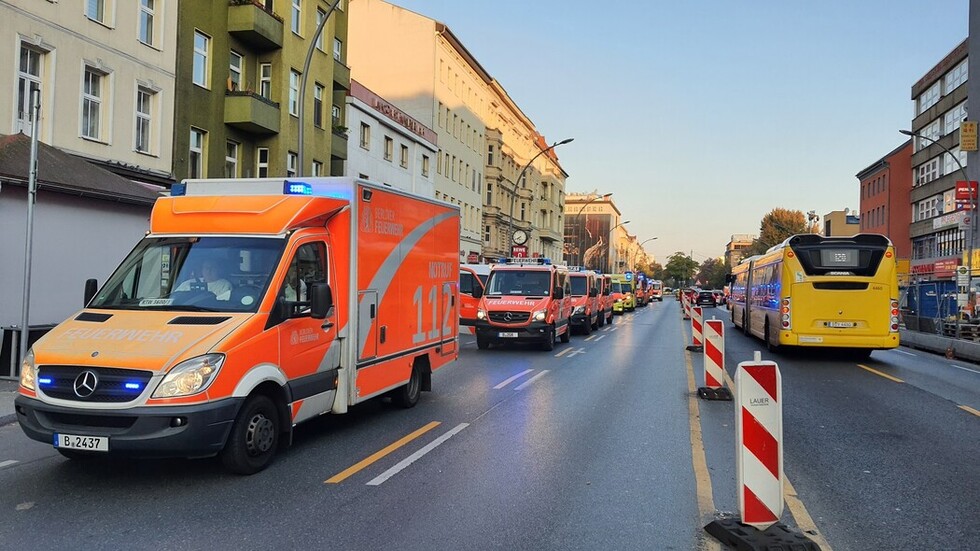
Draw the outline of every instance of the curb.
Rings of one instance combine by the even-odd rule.
[[[0,427],[15,423],[17,420],[16,414],[10,414],[8,415],[4,415],[0,416]]]

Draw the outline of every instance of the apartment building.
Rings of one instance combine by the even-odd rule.
[[[346,96],[350,87],[350,72],[347,66],[347,0],[342,0],[331,14],[332,0],[223,0],[219,1],[181,2],[177,34],[177,98],[174,128],[174,173],[176,178],[325,176],[344,175],[348,144],[345,117]],[[305,59],[312,46],[312,56],[301,109],[300,101]],[[328,18],[320,36],[313,42],[316,29],[324,18]],[[299,150],[299,128],[303,124],[303,154]]]
[[[438,136],[434,181],[435,197],[461,207],[460,260],[476,257],[488,260],[510,255],[514,232],[521,230],[528,239],[522,244],[531,256],[561,256],[565,173],[554,156],[540,132],[446,24],[380,0],[349,0],[350,65],[354,78],[418,121],[432,128]]]
[[[726,246],[724,256],[725,261],[728,266],[737,266],[745,256],[745,249],[751,247],[756,237],[755,235],[749,234],[733,234]]]
[[[911,123],[911,131],[915,136],[912,141],[912,188],[910,194],[911,218],[909,230],[911,241],[911,271],[916,280],[948,280],[962,262],[961,257],[968,245],[967,210],[957,210],[955,199],[956,180],[968,180],[965,171],[967,156],[959,147],[959,129],[961,121],[966,119],[968,66],[968,41],[964,40],[911,87],[915,115]]]
[[[160,184],[171,183],[172,164],[178,5],[177,0],[8,0],[0,3],[0,14],[8,40],[0,41],[0,88],[7,90],[9,101],[0,102],[0,134],[38,133],[41,141],[132,180]],[[41,112],[37,125],[31,118],[31,89],[40,90]]]
[[[898,258],[908,260],[911,254],[911,240],[909,234],[909,226],[912,216],[910,197],[912,186],[912,170],[911,165],[912,143],[910,139],[856,174],[860,188],[860,212],[859,232],[864,233],[875,233],[884,235],[892,241]]]

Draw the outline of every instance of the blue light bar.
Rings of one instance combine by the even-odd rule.
[[[47,385],[52,384],[53,380],[52,378],[46,377],[39,377],[38,379],[38,383],[40,384]]]
[[[182,182],[180,183],[176,183],[172,185],[170,192],[172,196],[182,196],[186,195],[186,184]]]
[[[284,184],[284,188],[283,193],[286,195],[313,195],[313,189],[311,183],[301,182],[291,182],[287,180]]]
[[[142,386],[138,383],[125,383],[124,386],[126,389],[133,390],[139,390]]]

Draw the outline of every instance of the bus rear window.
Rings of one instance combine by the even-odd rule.
[[[838,239],[804,235],[796,236],[790,239],[790,246],[798,258],[806,274],[812,276],[821,275],[860,276],[869,277],[875,275],[889,245],[889,241],[884,236],[864,234],[848,238]]]

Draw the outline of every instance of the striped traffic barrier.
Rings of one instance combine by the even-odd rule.
[[[690,308],[691,312],[692,344],[686,348],[692,351],[697,351],[699,352],[703,350],[703,331],[702,327],[703,321],[702,308],[699,306],[693,306]]]
[[[702,399],[715,400],[732,400],[732,396],[729,390],[724,386],[725,360],[724,321],[713,318],[704,322],[704,376],[705,386],[698,389],[698,394]]]
[[[755,360],[739,363],[735,378],[736,394],[737,486],[741,523],[764,530],[779,520],[783,510],[783,455],[782,438],[781,377],[777,364],[771,361],[761,361],[761,355],[757,351]]]
[[[686,293],[682,293],[682,311],[683,319],[687,320],[691,319],[691,315],[690,308],[691,307],[690,300]]]

